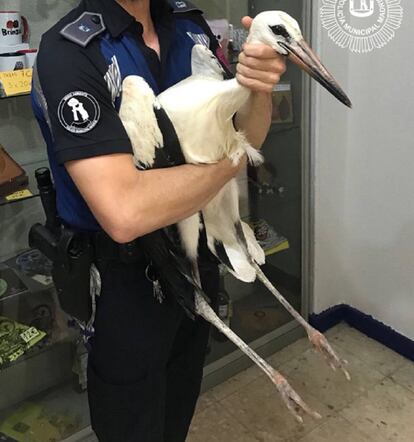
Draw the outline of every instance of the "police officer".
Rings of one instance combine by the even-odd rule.
[[[101,442],[184,442],[199,394],[209,329],[203,319],[190,320],[171,295],[161,305],[153,296],[153,286],[147,273],[148,263],[139,249],[139,237],[180,220],[200,210],[239,170],[226,159],[214,165],[185,165],[161,170],[139,171],[134,167],[131,144],[118,116],[122,93],[121,85],[124,78],[132,74],[142,76],[157,95],[191,74],[191,48],[197,43],[208,45],[225,67],[226,62],[221,49],[198,9],[187,1],[147,0],[82,0],[79,6],[43,35],[34,76],[33,107],[47,145],[49,159],[56,187],[58,212],[67,228],[89,233],[94,240],[97,266],[101,277],[101,293],[98,303],[88,369],[88,391],[92,426]],[[238,81],[254,91],[251,102],[235,117],[235,124],[245,131],[251,143],[259,147],[263,142],[269,127],[271,115],[271,91],[285,69],[284,61],[269,47],[261,45],[245,45],[237,70]],[[200,272],[204,290],[214,301],[218,288],[218,267],[203,248],[200,259]],[[245,17],[244,23],[248,28],[252,19]],[[125,244],[128,252],[125,260]]]

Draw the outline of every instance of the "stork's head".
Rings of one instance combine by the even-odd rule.
[[[269,45],[280,54],[286,56],[293,62],[308,73],[339,100],[347,106],[352,107],[351,102],[332,75],[327,70],[323,65],[317,56],[304,39],[298,22],[285,12],[279,11],[268,11],[260,13],[256,16],[252,23],[247,41],[250,43],[261,43]]]

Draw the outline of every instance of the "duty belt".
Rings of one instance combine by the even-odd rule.
[[[116,243],[105,231],[100,231],[91,235],[91,239],[94,250],[94,257],[98,260],[118,260],[127,264],[134,263],[148,264],[148,261],[140,246],[139,239],[123,244]]]

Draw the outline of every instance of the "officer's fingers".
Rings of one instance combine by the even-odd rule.
[[[245,43],[243,46],[243,51],[247,56],[252,57],[263,59],[274,59],[282,56],[276,52],[271,46],[265,44],[257,43]]]
[[[271,93],[273,89],[273,85],[270,83],[265,83],[259,80],[246,77],[239,73],[238,74],[237,72],[236,77],[239,83],[249,89],[255,92],[262,92]]]
[[[242,25],[248,30],[250,29],[253,19],[249,16],[244,16],[241,20]]]
[[[254,70],[258,70],[277,73],[277,74],[282,75],[286,70],[286,60],[282,57],[278,57],[270,59],[262,59],[254,57],[247,56],[243,51],[239,56],[239,63]]]
[[[251,79],[258,80],[263,83],[268,83],[272,85],[276,85],[280,80],[280,75],[276,72],[268,71],[253,69],[249,68],[249,67],[239,63],[237,66],[237,73],[241,74],[243,77]]]

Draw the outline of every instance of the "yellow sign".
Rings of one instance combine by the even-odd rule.
[[[32,76],[33,70],[31,69],[22,69],[24,70],[10,71],[0,72],[0,98],[5,97],[17,95],[30,93],[31,89]]]
[[[6,200],[9,201],[13,201],[26,198],[33,196],[33,194],[27,189],[23,189],[25,190],[18,191],[5,197]]]

